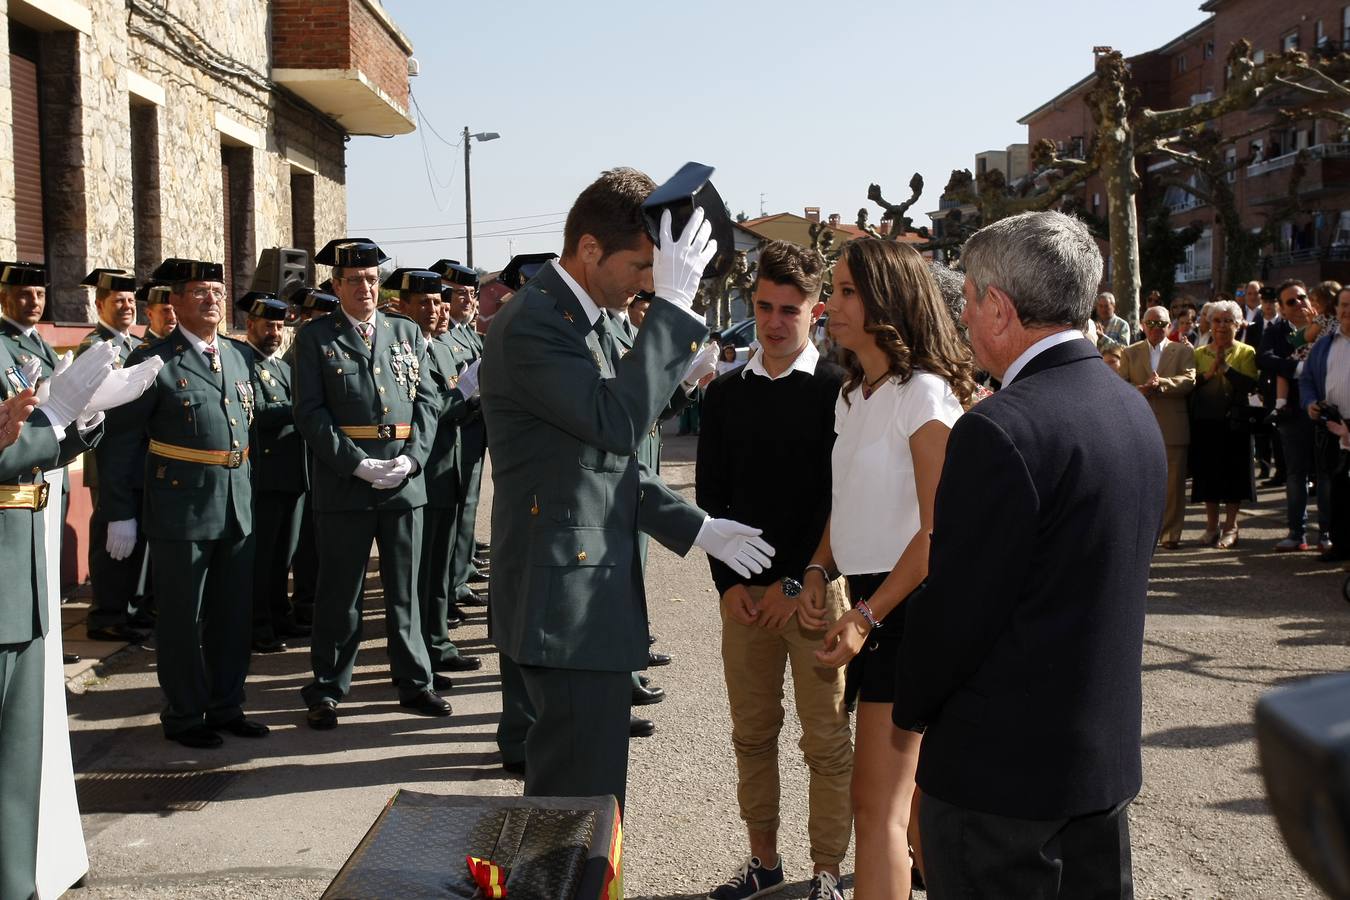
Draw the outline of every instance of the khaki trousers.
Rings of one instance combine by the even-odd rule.
[[[1167,445],[1165,449],[1167,461],[1167,493],[1161,535],[1162,541],[1179,541],[1182,534],[1186,505],[1186,484],[1188,447],[1184,445]]]
[[[722,617],[722,652],[732,724],[732,738],[739,774],[737,795],[742,819],[750,830],[776,832],[779,826],[780,790],[778,739],[784,719],[783,705],[785,665],[791,663],[796,706],[803,733],[799,744],[810,772],[808,827],[813,864],[837,866],[846,854],[852,827],[850,788],[853,758],[850,728],[844,701],[844,669],[822,668],[814,659],[825,632],[803,630],[795,616],[777,630],[743,625],[728,616],[725,604],[720,604]],[[829,621],[834,622],[848,607],[842,578],[831,585],[827,595]],[[767,588],[748,586],[752,598],[758,603]]]

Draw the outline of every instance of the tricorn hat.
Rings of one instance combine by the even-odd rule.
[[[235,304],[238,309],[246,311],[248,316],[278,321],[284,321],[288,311],[287,304],[277,299],[275,295],[269,292],[259,291],[250,291],[242,296]]]
[[[136,292],[136,300],[149,306],[167,304],[171,290],[169,285],[152,280],[141,286]]]
[[[323,290],[301,286],[286,294],[286,302],[295,307],[305,309],[312,309],[327,313],[339,309],[340,301],[336,296]]]
[[[38,286],[45,287],[48,281],[46,268],[44,264],[21,261],[0,261],[0,284],[11,286]]]
[[[152,279],[166,284],[199,281],[224,282],[223,264],[213,262],[180,258],[167,258],[151,274]]]
[[[331,266],[358,268],[377,267],[390,259],[375,242],[365,238],[349,238],[333,239],[314,256],[315,263]]]
[[[413,268],[399,268],[389,275],[382,284],[383,288],[394,291],[428,294],[439,294],[441,290],[441,276],[437,273],[432,271]]]
[[[136,281],[133,271],[117,268],[95,268],[82,280],[81,284],[103,290],[118,292],[132,292],[136,290]]]
[[[445,281],[464,286],[477,287],[480,281],[477,271],[454,260],[442,259],[432,265],[429,270],[436,273]]]
[[[498,280],[512,290],[518,290],[536,274],[548,261],[558,258],[558,254],[550,252],[522,254],[513,257],[498,275]]]
[[[695,162],[688,162],[671,178],[656,188],[643,204],[643,214],[649,236],[654,243],[660,243],[660,223],[663,211],[668,209],[672,212],[671,234],[677,240],[692,216],[695,206],[703,209],[706,221],[711,224],[712,236],[717,242],[717,252],[705,269],[703,278],[723,277],[730,271],[735,259],[733,222],[724,202],[710,181],[715,168]]]

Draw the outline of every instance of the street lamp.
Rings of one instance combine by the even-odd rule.
[[[471,269],[473,265],[472,216],[470,167],[470,148],[472,139],[482,142],[498,139],[500,135],[495,132],[485,132],[470,134],[467,125],[463,132],[465,179],[466,225],[466,263]]]

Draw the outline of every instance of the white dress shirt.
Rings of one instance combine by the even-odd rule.
[[[589,295],[556,260],[550,260],[550,264],[554,266],[566,285],[573,291],[592,327],[598,320],[601,313],[600,308]]]
[[[1325,388],[1325,401],[1335,406],[1345,415],[1350,414],[1350,337],[1342,333],[1335,336],[1328,355]]]
[[[4,322],[8,322],[21,332],[24,336],[31,337],[36,330],[36,326],[32,325],[24,325],[14,320],[7,315],[2,317]]]
[[[1012,383],[1025,366],[1033,359],[1045,351],[1073,340],[1086,340],[1082,332],[1069,327],[1066,331],[1057,332],[1041,339],[1030,346],[1008,367],[1000,381],[1002,385],[1006,386]]]
[[[791,366],[777,376],[771,376],[764,367],[762,348],[758,350],[742,370],[742,378],[752,373],[773,380],[785,377],[795,371],[802,371],[809,375],[814,373],[820,356],[819,352],[811,342],[807,341],[804,347],[798,354]]]
[[[1149,349],[1150,366],[1153,372],[1157,374],[1164,347],[1170,343],[1165,337],[1155,346],[1150,344]]]

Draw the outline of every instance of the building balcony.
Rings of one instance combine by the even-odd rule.
[[[386,135],[411,133],[416,126],[409,112],[409,59],[413,46],[377,0],[274,0],[272,7],[272,80],[335,120],[349,134]]]
[[[1350,191],[1350,143],[1330,143],[1316,145],[1303,151],[1306,161],[1304,174],[1298,189],[1299,196],[1309,198],[1338,191]],[[1291,178],[1299,153],[1294,151],[1247,167],[1247,190],[1248,202],[1253,205],[1267,205],[1280,202],[1288,196]]]
[[[1272,255],[1270,259],[1272,268],[1284,268],[1311,263],[1327,261],[1343,261],[1350,260],[1350,245],[1334,245],[1279,252]]]
[[[1199,282],[1206,282],[1211,278],[1212,270],[1212,265],[1208,263],[1201,263],[1191,266],[1180,266],[1175,269],[1175,282],[1181,284]]]

